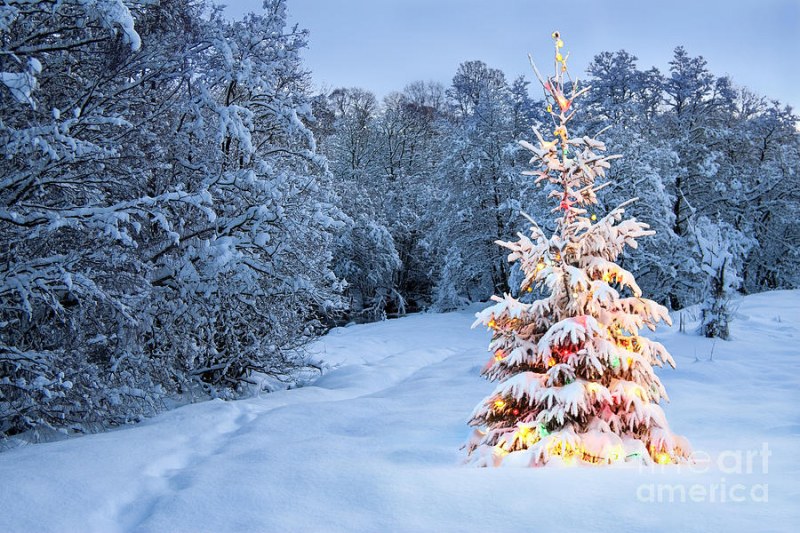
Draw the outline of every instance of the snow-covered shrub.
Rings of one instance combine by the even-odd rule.
[[[726,223],[718,221],[715,223],[705,217],[701,217],[697,222],[694,234],[697,241],[697,248],[702,258],[701,268],[706,277],[702,303],[700,308],[701,312],[700,333],[709,338],[718,337],[726,341],[730,336],[729,326],[733,313],[731,301],[741,286],[742,280],[738,273],[739,269],[738,265],[743,261],[749,248],[753,245],[752,240]]]

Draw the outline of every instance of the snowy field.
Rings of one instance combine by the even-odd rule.
[[[591,467],[527,469],[477,469],[461,466],[461,446],[471,430],[464,423],[475,405],[494,387],[477,375],[487,356],[488,332],[469,329],[475,310],[439,315],[417,315],[393,321],[336,329],[316,345],[321,356],[335,367],[312,386],[235,402],[214,401],[182,407],[132,428],[47,444],[26,446],[0,454],[0,532],[152,532],[457,531],[796,531],[800,513],[800,290],[749,296],[740,303],[732,329],[735,340],[717,342],[663,328],[653,336],[667,346],[679,367],[658,371],[673,401],[665,407],[672,429],[690,439],[700,461],[693,467]]]

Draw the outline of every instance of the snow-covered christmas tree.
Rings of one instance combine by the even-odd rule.
[[[595,184],[618,155],[602,155],[605,145],[591,137],[571,137],[566,124],[575,116],[575,101],[587,91],[569,76],[561,38],[555,31],[555,74],[545,79],[533,68],[543,86],[554,125],[553,138],[547,139],[536,129],[537,145],[522,141],[521,145],[533,153],[531,161],[539,170],[525,171],[539,183],[551,182],[558,216],[554,233],[548,238],[533,220],[530,237],[520,234],[518,241],[497,243],[511,250],[509,262],[518,261],[525,276],[520,288],[522,294],[537,289],[548,296],[528,304],[508,295],[492,298],[496,303],[478,314],[475,325],[485,325],[493,331],[489,360],[481,374],[498,385],[475,409],[469,424],[477,427],[467,446],[470,463],[480,466],[518,465],[523,466],[582,462],[600,464],[634,460],[664,464],[685,461],[691,452],[687,440],[672,433],[658,402],[668,396],[652,367],[675,364],[663,345],[638,334],[643,327],[653,330],[658,321],[671,322],[666,308],[644,297],[632,274],[615,263],[626,245],[636,248],[636,239],[653,234],[648,225],[631,218],[623,219],[625,208],[633,199],[603,215],[594,212],[597,191],[607,184]]]

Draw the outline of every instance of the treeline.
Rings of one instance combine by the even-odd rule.
[[[448,309],[517,288],[518,283],[495,239],[507,240],[529,225],[520,214],[529,213],[545,228],[552,229],[554,203],[522,173],[529,163],[516,141],[533,138],[532,125],[549,139],[554,126],[543,99],[536,99],[524,78],[508,82],[503,73],[477,60],[461,64],[449,87],[417,82],[379,102],[364,89],[338,89],[314,99],[314,129],[319,151],[328,158],[344,212],[357,221],[342,238],[334,267],[347,281],[351,312],[370,318],[420,308]],[[730,78],[713,76],[702,57],[691,57],[682,47],[676,48],[668,73],[638,69],[635,57],[624,51],[596,55],[582,84],[592,89],[576,103],[578,134],[600,135],[610,152],[624,155],[609,171],[610,186],[600,191],[597,217],[635,196],[641,199],[627,209],[658,232],[625,258],[625,268],[632,270],[648,295],[673,309],[741,291],[746,293],[799,286],[800,276],[793,266],[800,258],[800,228],[794,216],[800,206],[800,148],[797,117],[788,107],[733,86]]]
[[[546,226],[553,217],[546,194],[520,173],[529,165],[515,141],[532,138],[531,125],[549,135],[549,117],[523,78],[508,82],[503,73],[478,61],[462,63],[449,86],[417,82],[381,100],[364,89],[340,89],[314,96],[299,55],[306,42],[306,32],[286,25],[285,0],[266,0],[262,14],[231,22],[203,0],[163,0],[156,4],[113,0],[6,3],[0,17],[0,136],[4,156],[0,161],[0,437],[42,428],[86,430],[134,421],[160,410],[165,399],[193,395],[233,397],[268,379],[292,383],[297,369],[309,364],[301,348],[327,327],[347,321],[367,321],[424,309],[449,309],[515,288],[515,276],[495,242],[525,229],[524,211]],[[797,233],[799,137],[791,110],[732,85],[678,48],[668,74],[640,70],[627,52],[599,54],[589,68],[591,91],[583,103],[581,127],[589,134],[611,125],[603,137],[612,151],[626,156],[612,170],[614,185],[603,190],[598,216],[634,195],[642,199],[630,209],[659,232],[625,260],[648,295],[675,308],[701,301],[706,296],[799,286]]]

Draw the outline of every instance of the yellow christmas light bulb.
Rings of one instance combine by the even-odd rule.
[[[597,219],[597,215],[593,213],[590,218],[591,218],[592,221],[596,221]]]
[[[602,279],[605,282],[609,282],[611,279],[611,275],[607,272],[603,274]]]
[[[527,287],[526,291],[529,293],[533,291],[532,287],[528,286],[530,287]]]
[[[546,108],[546,110],[548,113],[552,113],[552,105],[550,104],[548,104]]]
[[[506,404],[505,400],[499,399],[494,402],[494,406],[498,408],[501,408],[505,406]]]
[[[571,105],[572,101],[567,99],[559,92],[555,92],[554,96],[562,111],[566,111]]]
[[[502,360],[505,356],[504,352],[501,350],[497,350],[495,353],[495,360],[498,361]]]
[[[504,448],[502,444],[498,444],[493,447],[494,453],[497,456],[504,457],[510,453],[509,451]]]
[[[563,62],[563,56],[560,52],[556,54],[556,60],[560,62]]]
[[[547,360],[548,367],[553,367],[556,363],[556,362],[555,358],[551,357]]]
[[[563,41],[560,39],[559,38],[556,42],[556,46],[559,48],[563,47],[564,45]]]
[[[493,319],[492,319],[487,323],[488,327],[493,328],[497,327],[496,326],[496,321]]]
[[[656,458],[655,458],[658,464],[667,464],[671,462],[671,458],[668,453],[663,452],[659,452],[661,453],[656,454]]]

